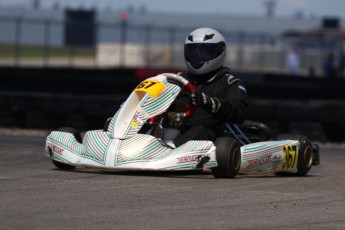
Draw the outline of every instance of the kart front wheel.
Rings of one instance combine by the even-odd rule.
[[[58,168],[64,170],[70,170],[75,168],[75,166],[66,164],[64,163],[53,160],[52,159],[52,163]]]
[[[302,135],[292,134],[280,134],[282,135],[278,135],[277,140],[288,140],[286,139],[294,140],[298,140],[300,144],[299,145],[298,154],[297,169],[297,173],[295,173],[277,172],[276,175],[289,175],[300,176],[304,176],[308,173],[312,166],[314,159],[314,151],[313,146],[310,140],[306,137]]]
[[[82,143],[82,139],[81,135],[79,131],[73,128],[69,127],[62,127],[60,128],[56,131],[69,133],[73,134],[73,135],[77,141],[77,142]]]
[[[219,178],[234,178],[237,174],[240,168],[241,162],[241,152],[240,147],[238,143],[235,139],[228,137],[221,137],[216,139],[215,143],[216,149],[216,155],[218,166],[212,169],[212,170],[214,177]]]

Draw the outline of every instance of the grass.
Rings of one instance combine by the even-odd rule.
[[[16,53],[17,51],[20,59],[42,58],[46,57],[53,58],[66,58],[72,56],[78,58],[94,58],[94,48],[90,47],[48,47],[32,45],[21,45],[17,47],[13,44],[8,44],[0,43],[0,58],[5,59],[11,59],[16,57]]]

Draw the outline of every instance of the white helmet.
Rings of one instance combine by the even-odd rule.
[[[220,68],[224,65],[226,54],[226,42],[223,36],[217,31],[213,29],[209,28],[200,28],[191,32],[188,36],[185,41],[184,50],[184,54],[187,67],[189,72],[193,75],[201,75],[209,73],[216,70]]]

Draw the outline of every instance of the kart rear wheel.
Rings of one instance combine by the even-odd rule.
[[[293,140],[297,140],[301,143],[300,144],[298,152],[297,173],[277,172],[276,175],[287,175],[304,176],[308,173],[312,166],[314,159],[314,152],[312,144],[310,140],[306,137],[302,135],[292,134],[282,134],[277,136],[277,140],[286,140],[288,139]]]
[[[79,131],[73,128],[69,127],[61,127],[63,128],[59,128],[58,131],[63,132],[71,133],[79,143],[82,143],[82,138]],[[63,170],[67,170],[74,169],[75,167],[75,166],[60,162],[52,159],[52,163],[58,168]]]
[[[237,174],[240,168],[241,162],[241,152],[240,147],[238,143],[235,139],[228,137],[221,137],[216,139],[215,143],[216,149],[216,155],[218,166],[214,168],[212,168],[212,170],[214,177],[219,178],[234,178]]]

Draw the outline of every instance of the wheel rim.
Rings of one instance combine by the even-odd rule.
[[[233,165],[235,170],[239,170],[241,162],[241,152],[239,148],[238,148],[234,151],[233,158]]]
[[[313,160],[313,151],[311,147],[311,146],[308,145],[305,149],[304,152],[304,159],[305,163],[308,168],[311,167]]]

